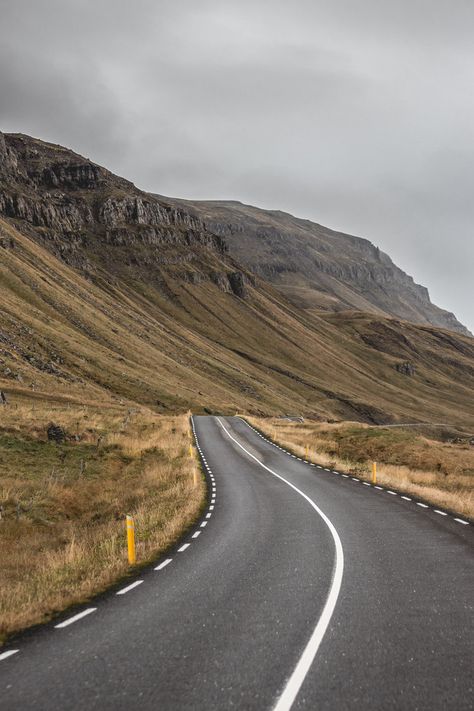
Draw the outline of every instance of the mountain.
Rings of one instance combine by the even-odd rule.
[[[374,314],[387,315],[421,324],[438,326],[466,335],[472,335],[452,314],[431,303],[428,290],[420,285],[393,263],[389,256],[365,239],[342,233],[280,211],[270,211],[231,201],[189,201],[172,199],[172,203],[202,219],[211,231],[225,238],[230,254],[249,269],[269,281],[296,306],[318,312],[327,311],[355,310]]]
[[[212,232],[198,216],[170,201],[140,191],[133,184],[65,148],[22,135],[0,133],[0,387],[13,401],[58,400],[81,404],[86,396],[104,405],[116,398],[151,405],[158,411],[252,412],[265,414],[300,413],[318,418],[353,419],[370,422],[441,421],[468,427],[473,425],[474,339],[453,332],[368,313],[329,312],[323,316],[297,307],[272,285],[240,264],[229,252],[227,239]]]

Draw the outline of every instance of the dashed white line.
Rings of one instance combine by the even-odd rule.
[[[371,486],[370,483],[364,481],[363,483],[362,481],[363,484],[367,486]]]
[[[214,505],[210,505],[209,508],[210,512],[211,511],[214,509]]]
[[[420,502],[416,502],[416,506],[417,505],[423,508],[430,508],[425,504]]]
[[[187,543],[183,545],[178,549],[178,552],[184,552],[190,545],[190,543]]]
[[[87,609],[56,625],[55,626],[56,629],[64,628],[90,614],[96,611],[97,608],[87,608]]]
[[[443,516],[447,516],[447,513],[439,510],[436,510],[435,508],[434,512],[438,514]]]
[[[397,495],[397,492],[391,491],[392,490],[387,490],[387,493],[391,495]]]
[[[345,474],[343,474],[341,475],[345,478],[349,478],[349,475]]]
[[[138,580],[133,583],[117,592],[116,595],[121,595],[125,594],[136,587],[144,582],[143,580]]]
[[[377,485],[373,488],[380,490],[383,490],[383,487]]]
[[[0,661],[6,659],[19,652],[18,648],[13,650],[9,650],[0,654]]]
[[[407,501],[412,501],[412,499],[410,497],[403,495],[402,494],[401,498]]]
[[[464,525],[469,525],[469,522],[463,520],[458,518],[454,518],[455,521]]]
[[[156,567],[153,569],[156,571],[162,570],[165,567],[170,563],[172,562],[172,558],[168,558]]]
[[[207,525],[208,521],[203,521],[200,525],[200,527],[205,527]]]
[[[206,519],[209,519],[212,515],[212,513],[207,513],[206,515]]]
[[[197,538],[201,533],[201,531],[196,531],[192,536],[193,539]]]
[[[353,479],[351,480],[357,481],[361,481],[359,479],[355,477],[350,477]]]

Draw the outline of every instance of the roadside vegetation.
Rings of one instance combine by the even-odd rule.
[[[373,461],[377,461],[377,482],[420,498],[437,506],[474,519],[474,447],[469,442],[469,437],[460,437],[446,430],[428,429],[422,432],[415,428],[389,427],[374,427],[358,423],[322,423],[309,421],[297,422],[274,418],[253,418],[246,418],[262,432],[299,456],[309,456],[310,460],[332,469],[337,468],[370,481]]]
[[[196,464],[189,455],[190,432],[188,415],[161,416],[142,406],[92,402],[80,405],[24,398],[11,405],[0,407],[0,544],[0,642],[14,631],[45,620],[72,604],[82,602],[128,573],[124,517],[128,512],[134,516],[137,542],[137,560],[139,564],[149,561],[175,541],[198,516],[204,500],[205,486],[203,478],[194,487],[193,470]],[[47,428],[53,421],[66,433],[64,442],[48,441]]]

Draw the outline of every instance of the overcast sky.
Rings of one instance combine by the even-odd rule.
[[[72,148],[135,182],[141,188],[173,196],[202,199],[237,199],[263,207],[280,209],[367,238],[389,253],[397,264],[429,288],[433,302],[452,311],[474,332],[474,0],[135,0],[0,0],[0,130],[27,133]]]

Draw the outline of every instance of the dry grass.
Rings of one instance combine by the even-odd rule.
[[[81,602],[106,587],[129,571],[126,552],[124,515],[131,512],[135,519],[138,563],[145,563],[174,542],[199,514],[204,499],[205,485],[201,477],[196,488],[193,484],[193,463],[189,456],[190,433],[188,415],[160,416],[143,407],[132,409],[119,405],[99,407],[93,404],[79,408],[53,403],[33,403],[25,401],[16,407],[0,408],[0,504],[3,508],[0,524],[0,543],[2,551],[0,566],[0,640],[16,630],[45,620],[71,604]],[[50,420],[60,424],[71,436],[63,445],[47,442],[46,428]]]
[[[322,424],[309,421],[299,423],[273,418],[248,418],[251,423],[276,441],[300,456],[308,456],[314,462],[330,468],[338,468],[370,481],[372,461],[378,461],[377,478],[378,483],[418,497],[435,505],[474,519],[474,448],[467,443],[459,444],[448,443],[426,437],[408,429],[373,428],[359,423]]]

